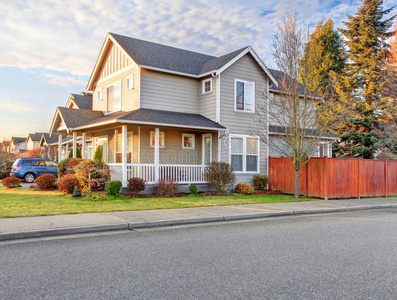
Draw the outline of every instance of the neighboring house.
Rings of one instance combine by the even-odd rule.
[[[89,99],[92,92],[92,108],[81,108],[74,94],[69,98],[67,107],[58,107],[51,126],[50,134],[72,135],[73,144],[77,147],[77,136],[82,138],[83,156],[86,156],[87,137],[92,138],[92,149],[101,148],[104,161],[109,164],[113,172],[112,178],[122,180],[124,188],[129,178],[140,177],[150,184],[161,180],[172,179],[180,183],[205,183],[204,168],[212,161],[224,161],[232,164],[235,170],[238,182],[251,182],[254,175],[268,173],[268,148],[259,138],[248,134],[248,129],[254,120],[253,116],[258,108],[266,105],[266,100],[262,93],[269,93],[269,85],[277,86],[277,80],[250,46],[238,50],[219,57],[212,56],[110,33],[106,38],[88,83],[85,99]],[[58,143],[62,144],[62,138],[58,138]]]
[[[11,153],[15,154],[19,154],[21,152],[25,151],[27,147],[26,140],[26,138],[24,137],[12,137],[11,140]]]
[[[29,134],[26,140],[26,145],[27,145],[26,149],[28,150],[32,150],[39,147],[40,141],[43,133],[37,133],[37,132],[33,134],[31,133]]]
[[[3,141],[1,144],[2,151],[9,153],[11,153],[11,141]]]

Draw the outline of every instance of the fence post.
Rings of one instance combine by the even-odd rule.
[[[387,194],[387,187],[388,189],[387,182],[388,182],[387,179],[388,179],[387,176],[387,160],[385,160],[384,163],[384,192],[386,199],[388,195]]]
[[[306,164],[306,197],[310,196],[309,195],[309,183],[308,185],[309,179],[309,169],[308,164],[310,163],[310,159]]]
[[[327,157],[322,158],[324,159],[324,174],[323,172],[324,176],[324,199],[327,200],[328,200],[327,188],[328,182],[327,184],[328,176],[328,164]]]
[[[361,186],[360,184],[361,180],[360,164],[360,158],[358,158],[358,199],[360,199],[361,193],[360,194],[361,190],[360,192]]]

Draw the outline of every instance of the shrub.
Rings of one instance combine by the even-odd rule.
[[[19,178],[15,177],[7,177],[3,179],[1,183],[2,183],[2,185],[9,189],[14,188],[15,188],[21,185],[21,180]]]
[[[193,195],[197,196],[198,192],[198,187],[196,185],[192,184],[190,186],[189,184],[189,189]]]
[[[236,193],[247,195],[251,195],[254,194],[254,188],[252,187],[247,183],[240,183],[236,185],[235,190]]]
[[[163,181],[159,181],[154,187],[155,190],[157,195],[160,197],[165,197],[169,198],[174,197],[179,188],[179,187],[174,181],[170,180],[161,180]]]
[[[257,175],[253,177],[254,187],[259,190],[263,190],[266,189],[267,185],[268,184],[270,180],[268,176],[264,175]]]
[[[108,166],[104,163],[100,161],[90,160],[84,160],[79,163],[75,168],[75,174],[80,183],[83,192],[90,192],[90,186],[92,191],[104,191],[105,187],[105,183],[110,180],[110,171]]]
[[[236,176],[235,176],[233,167],[229,164],[224,162],[211,162],[211,164],[205,168],[205,178],[208,182],[209,186],[216,189],[220,193],[226,192],[226,189],[233,185],[236,180]]]
[[[133,177],[128,180],[128,186],[127,184],[128,189],[135,193],[138,193],[145,190],[146,185],[144,180],[138,177]]]
[[[70,160],[71,160],[70,158],[66,158],[66,159],[60,161],[58,164],[57,168],[59,176],[61,176],[67,173],[67,165],[69,161]]]
[[[61,177],[60,177],[57,183],[58,189],[63,192],[65,192],[69,194],[72,194],[76,186],[80,189],[81,187],[80,183],[76,176],[73,174],[67,174]]]
[[[102,152],[100,147],[97,147],[97,148],[94,155],[94,160],[97,161],[102,161]]]
[[[105,183],[105,191],[110,195],[116,195],[120,190],[122,186],[122,185],[121,181],[117,180],[113,180],[115,181],[109,181]]]
[[[36,178],[34,182],[36,183],[39,190],[46,190],[51,189],[55,186],[57,178],[55,175],[46,173]]]
[[[77,147],[76,154],[76,158],[82,158],[82,154],[80,149],[78,148]]]
[[[69,159],[67,163],[66,172],[68,174],[74,174],[75,172],[74,168],[78,165],[84,160],[80,158],[76,158],[74,159]]]
[[[6,178],[10,176],[11,169],[7,170],[6,170],[2,172],[0,172],[0,180]]]

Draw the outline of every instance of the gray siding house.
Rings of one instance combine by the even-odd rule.
[[[58,107],[52,123],[50,132],[59,135],[58,143],[62,146],[62,135],[72,136],[73,150],[77,145],[77,139],[81,140],[83,158],[88,156],[86,140],[90,139],[91,154],[100,146],[103,154],[103,159],[113,170],[112,178],[121,180],[125,188],[130,177],[142,177],[149,185],[163,179],[172,179],[182,184],[205,184],[204,169],[211,161],[224,161],[232,164],[235,170],[238,182],[252,183],[253,176],[259,174],[268,174],[268,163],[269,151],[267,145],[261,142],[259,138],[248,134],[248,129],[254,120],[253,116],[258,107],[266,105],[264,93],[268,95],[270,86],[277,87],[277,80],[250,46],[238,50],[219,57],[212,56],[133,38],[112,33],[108,33],[87,85],[86,93],[71,96],[66,107]],[[80,104],[81,98],[89,99],[93,102],[88,107]]]

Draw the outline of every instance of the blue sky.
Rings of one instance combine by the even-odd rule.
[[[301,25],[313,29],[322,18],[332,18],[338,27],[341,21],[346,19],[346,13],[353,14],[360,3],[358,0],[286,0],[282,1],[274,0],[204,0],[200,1],[188,0],[153,1],[89,0],[74,1],[54,0],[27,1],[17,0],[0,0],[0,37],[0,139],[15,136],[25,136],[30,132],[48,132],[56,107],[65,105],[70,93],[78,93],[84,90],[107,32],[113,32],[214,55],[221,55],[248,45],[252,46],[268,65],[272,66],[270,47],[272,36],[276,31],[278,22],[289,11],[294,9],[299,13]],[[385,0],[385,8],[392,5],[392,0]]]

